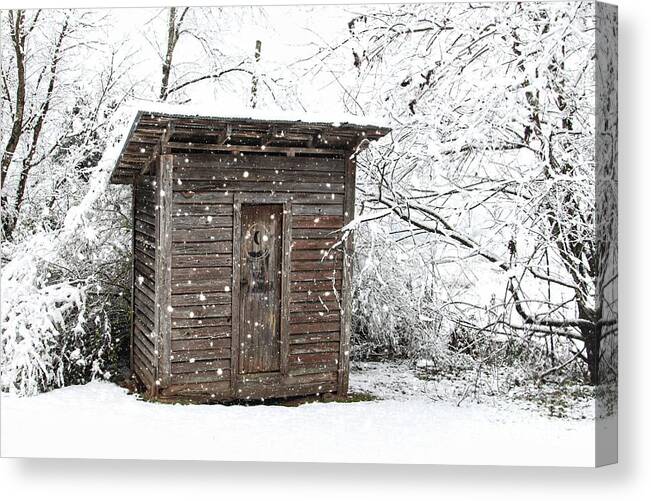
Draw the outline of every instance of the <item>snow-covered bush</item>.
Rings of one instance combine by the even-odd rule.
[[[69,384],[85,382],[96,377],[108,378],[115,372],[118,352],[128,332],[114,332],[113,325],[119,325],[128,312],[129,238],[130,233],[128,204],[124,204],[125,191],[117,189],[105,191],[107,173],[101,164],[96,178],[90,181],[87,195],[70,211],[61,229],[40,231],[19,243],[4,242],[0,308],[2,321],[0,382],[2,390],[27,395]]]
[[[56,160],[65,166],[82,158],[88,159],[88,176],[70,176],[67,170],[53,172],[59,181],[54,190],[37,189],[38,183],[47,184],[47,176],[36,177],[31,188],[38,196],[30,198],[11,238],[2,241],[2,262],[0,314],[2,320],[0,343],[0,390],[23,395],[28,395],[69,384],[81,383],[97,377],[108,378],[116,371],[117,355],[128,332],[116,331],[115,326],[123,326],[128,312],[128,297],[130,214],[126,189],[108,188],[108,178],[122,145],[116,133],[122,134],[124,125],[132,116],[132,110],[125,109],[102,124],[102,139],[90,141],[67,151],[75,153]],[[33,210],[50,197],[58,202],[56,214],[46,206],[39,215]],[[105,152],[100,160],[97,151]]]
[[[473,363],[467,355],[451,349],[451,339],[457,327],[439,313],[442,300],[441,286],[433,259],[427,259],[428,253],[408,242],[392,238],[391,234],[396,228],[385,223],[372,222],[358,226],[356,230],[353,288],[353,330],[352,334],[353,356],[357,358],[399,356],[416,360],[425,359],[435,362],[440,369],[451,367],[469,366]]]
[[[4,246],[1,285],[2,297],[0,308],[2,321],[0,382],[2,390],[23,395],[30,395],[64,385],[85,382],[96,377],[109,378],[115,370],[116,355],[125,332],[114,334],[112,325],[128,311],[126,297],[126,279],[128,275],[128,226],[110,228],[110,220],[85,216],[86,222],[96,224],[98,228],[83,225],[75,231],[42,231],[22,243]]]
[[[353,307],[352,356],[357,359],[404,357],[437,372],[454,372],[460,370],[508,370],[519,378],[564,377],[583,378],[581,361],[576,357],[558,373],[550,369],[573,358],[572,344],[561,338],[553,340],[538,337],[505,334],[497,324],[490,326],[495,316],[489,305],[499,302],[494,296],[495,272],[475,266],[466,276],[454,267],[446,268],[446,264],[453,263],[439,246],[433,245],[421,234],[390,218],[365,220],[363,214],[355,222],[355,251],[353,265]],[[476,307],[483,302],[489,304],[487,308]]]
[[[97,376],[109,377],[109,373],[103,370],[112,351],[110,326],[105,315],[89,297],[89,284],[68,282],[47,283],[49,274],[47,265],[26,255],[13,261],[3,270],[2,283],[2,335],[0,342],[3,363],[0,372],[2,390],[23,395],[30,395],[68,383],[79,382]]]

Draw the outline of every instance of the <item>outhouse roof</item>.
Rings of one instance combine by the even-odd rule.
[[[146,172],[151,163],[165,147],[168,151],[200,153],[263,151],[268,154],[343,156],[357,149],[361,144],[384,136],[391,130],[366,117],[313,115],[305,113],[263,112],[252,110],[228,112],[222,108],[212,110],[204,106],[199,107],[164,103],[149,103],[134,108],[132,122],[127,136],[123,139],[121,149],[112,171],[111,182],[122,184],[132,183],[136,175]]]

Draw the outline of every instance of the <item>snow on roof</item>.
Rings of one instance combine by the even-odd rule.
[[[264,110],[245,108],[231,108],[209,104],[178,104],[162,102],[145,102],[132,105],[136,112],[188,118],[217,118],[227,120],[251,120],[269,122],[297,122],[332,125],[337,126],[345,124],[359,127],[380,128],[386,128],[382,121],[376,117],[354,115],[339,113],[331,113],[319,114],[300,111],[286,111]]]

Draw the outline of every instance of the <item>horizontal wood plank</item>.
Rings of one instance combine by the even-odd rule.
[[[176,373],[172,372],[171,379],[171,384],[188,383],[206,383],[229,380],[230,378],[230,369],[226,368],[220,368],[216,370],[193,373]]]
[[[173,360],[171,366],[172,374],[206,373],[210,373],[213,371],[218,371],[216,375],[220,376],[219,372],[230,367],[230,359],[218,359],[216,360],[198,360],[183,362]]]
[[[232,256],[225,254],[210,254],[206,255],[172,256],[172,268],[196,268],[219,267],[232,267]]]
[[[198,327],[214,327],[231,325],[231,317],[212,317],[210,318],[199,318],[177,319],[172,319],[172,329],[178,329]]]
[[[181,351],[192,351],[210,349],[223,349],[231,347],[231,339],[225,337],[223,338],[218,338],[186,339],[178,340],[173,338],[171,348],[174,353]]]
[[[324,280],[315,282],[312,281],[308,282],[291,282],[291,292],[317,292],[332,291],[336,290],[337,292],[341,292],[341,281]]]
[[[295,216],[337,216],[342,217],[344,212],[343,204],[304,204],[294,203],[292,206],[292,214]]]
[[[203,319],[215,317],[228,317],[231,313],[231,304],[222,304],[220,305],[189,306],[177,307],[172,309],[171,316],[172,319],[185,319],[196,318]]]
[[[172,353],[172,358],[173,362],[189,362],[193,360],[198,361],[226,359],[230,359],[231,351],[229,348],[222,348],[218,349],[197,350],[187,351],[176,351]]]
[[[188,327],[179,328],[172,327],[171,334],[171,339],[174,341],[189,340],[197,339],[206,340],[204,339],[212,340],[220,338],[230,338],[232,330],[231,325],[208,326],[194,325],[194,324]],[[200,349],[198,348],[187,348],[190,349]]]
[[[179,280],[177,279],[172,281],[172,294],[203,293],[229,292],[232,286],[232,283],[230,279],[206,279],[184,280]]]
[[[290,331],[290,335],[295,334],[306,334],[322,332],[340,331],[340,324],[339,320],[333,322],[311,323],[300,323],[290,324],[289,331]]]
[[[200,293],[178,294],[172,294],[172,307],[188,306],[219,305],[231,304],[231,292],[218,292],[216,293],[208,293],[204,294]]]
[[[230,193],[235,192],[266,192],[289,193],[293,192],[327,194],[344,194],[344,184],[340,182],[312,182],[290,181],[269,182],[221,180],[209,181],[187,181],[180,185],[174,184],[174,191],[184,192],[187,191],[214,192],[221,191]]]
[[[172,267],[172,279],[173,283],[177,281],[192,280],[226,280],[230,282],[232,278],[232,267],[200,267],[176,268]]]
[[[172,226],[173,230],[213,229],[214,228],[231,228],[233,223],[232,216],[221,216],[203,215],[191,216],[187,215],[178,216],[174,215],[172,219]]]
[[[310,323],[319,322],[332,322],[340,320],[341,312],[339,311],[328,312],[320,311],[311,312],[293,313],[290,314],[290,324]]]
[[[345,173],[345,162],[341,159],[336,159],[313,157],[257,156],[251,155],[238,156],[230,155],[196,154],[175,156],[175,170],[182,168],[195,168],[218,169],[228,168],[237,169],[253,169],[268,170],[285,169],[295,171]]]
[[[341,280],[342,276],[342,269],[327,269],[325,270],[291,271],[290,278],[292,282],[311,282],[328,280],[332,282]]]
[[[205,242],[199,243],[195,242],[179,243],[174,243],[172,246],[172,252],[173,256],[177,256],[219,254],[230,254],[232,251],[232,242],[226,241],[215,241],[213,242]]]
[[[298,344],[321,343],[333,342],[336,341],[338,342],[340,338],[340,331],[333,332],[316,332],[308,334],[294,334],[289,337],[289,345]]]
[[[292,219],[292,229],[340,229],[343,225],[343,217],[338,215],[334,216],[321,215],[315,216],[301,216],[295,215]]]
[[[310,354],[315,353],[337,353],[339,349],[339,342],[325,342],[323,343],[297,344],[290,345],[290,355]]]
[[[194,228],[185,230],[175,229],[172,232],[172,238],[173,244],[180,242],[207,242],[228,241],[232,242],[232,228]]]
[[[233,212],[233,207],[232,203],[228,204],[221,204],[215,203],[213,204],[187,203],[185,204],[176,204],[172,213],[174,219],[181,217],[203,217],[212,216],[213,218],[220,217],[232,216]]]

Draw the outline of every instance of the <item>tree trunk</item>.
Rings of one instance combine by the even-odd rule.
[[[580,328],[581,335],[585,346],[586,360],[588,372],[588,376],[590,384],[595,386],[600,384],[601,380],[599,368],[600,360],[601,338],[601,328],[595,318],[596,315],[579,304],[579,318],[591,321],[593,325]]]
[[[20,10],[16,12],[15,21],[13,24],[11,37],[16,59],[17,83],[15,109],[13,122],[10,136],[2,157],[0,187],[4,189],[6,175],[13,156],[18,145],[22,133],[25,103],[25,58],[24,54],[25,38],[23,31],[24,12]],[[9,16],[10,23],[15,17],[10,11]]]
[[[2,215],[2,220],[3,234],[6,239],[11,237],[5,232],[5,226],[10,224],[10,220],[14,218],[14,214],[9,211],[7,194],[5,187],[6,176],[23,132],[24,115],[26,94],[25,71],[25,56],[24,52],[25,42],[25,37],[23,24],[24,18],[24,12],[19,10],[15,15],[15,21],[12,11],[9,12],[9,21],[12,25],[12,30],[11,37],[16,59],[17,82],[15,108],[12,126],[10,136],[3,153],[1,166],[0,189],[0,204]]]
[[[177,20],[175,7],[171,7],[169,11],[167,31],[167,45],[162,68],[162,75],[160,92],[159,96],[161,101],[167,100],[169,93],[169,86],[171,74],[173,56],[176,44],[180,35],[181,26],[189,8],[185,8]]]
[[[162,68],[162,78],[159,98],[163,101],[167,99],[172,60],[175,43],[175,24],[176,8],[172,7],[169,11],[168,22],[168,26],[167,47]]]
[[[32,133],[32,137],[27,154],[21,163],[20,176],[13,209],[5,214],[2,221],[3,234],[7,240],[11,240],[16,226],[24,198],[29,173],[34,164],[33,159],[38,147],[40,137],[50,106],[56,82],[58,64],[60,60],[63,43],[68,31],[68,18],[63,25],[56,44],[50,67],[50,73],[46,96],[41,108],[40,113],[37,118]]]
[[[251,99],[251,106],[254,110],[257,106],[258,88],[258,71],[257,67],[261,57],[261,41],[257,39],[255,46],[255,51],[254,56],[255,64],[252,78]]]

